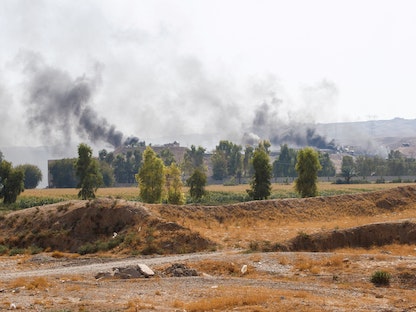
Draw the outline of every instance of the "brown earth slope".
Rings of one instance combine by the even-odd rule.
[[[313,198],[255,201],[223,206],[208,206],[186,205],[182,206],[162,205],[152,205],[113,199],[99,199],[91,201],[72,201],[13,212],[5,216],[0,225],[0,243],[12,247],[26,248],[30,246],[36,246],[44,249],[86,253],[112,249],[116,252],[131,251],[147,254],[154,253],[185,253],[224,247],[241,247],[246,248],[255,241],[267,242],[270,250],[270,243],[275,247],[271,249],[306,250],[329,250],[339,247],[380,245],[394,243],[413,243],[416,238],[415,229],[405,211],[413,211],[416,204],[416,186],[404,186],[384,191]],[[388,216],[384,223],[358,228],[375,219],[378,223],[381,215]],[[334,221],[340,219],[353,221],[334,226],[336,230],[327,231]],[[310,233],[304,233],[302,226],[305,222],[316,223],[316,228],[309,227]],[[404,223],[396,221],[401,219],[407,219]]]
[[[92,201],[74,201],[17,211],[4,216],[0,222],[0,243],[24,247],[36,244],[50,249],[79,251],[89,245],[97,247],[99,252],[114,245],[113,254],[101,253],[86,256],[57,252],[0,257],[0,310],[45,311],[260,311],[264,312],[281,311],[416,311],[414,292],[416,285],[416,247],[411,242],[415,236],[416,202],[416,186],[405,186],[386,191],[340,196],[251,202],[217,207],[150,205],[111,199],[100,199]],[[129,268],[139,263],[146,264],[155,271],[155,277],[124,279],[104,276],[116,268]],[[360,248],[339,249],[334,252],[242,252],[241,248],[268,250],[279,247],[289,250],[330,250],[347,246]],[[197,276],[172,277],[166,273],[171,266],[185,266],[197,272]],[[381,286],[374,284],[370,279],[378,272],[387,272],[390,277],[389,284]],[[132,252],[143,253],[188,253],[180,255],[131,256]],[[216,252],[192,252],[213,248],[222,249]]]

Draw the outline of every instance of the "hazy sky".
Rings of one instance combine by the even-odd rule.
[[[223,139],[240,140],[244,133],[260,136],[269,132],[264,128],[273,125],[292,125],[301,122],[316,123],[375,119],[416,118],[416,1],[392,1],[368,0],[360,1],[314,0],[295,1],[265,0],[212,0],[120,1],[0,0],[0,146],[28,145],[33,146],[103,142],[110,146],[129,136],[136,136],[148,143],[168,141],[176,138],[186,145],[199,135],[206,135],[214,142]]]

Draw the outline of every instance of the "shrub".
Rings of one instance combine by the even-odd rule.
[[[13,247],[15,248],[12,248],[9,252],[9,256],[12,256],[20,254],[24,254],[25,252],[25,250],[21,248]]]
[[[8,249],[8,247],[4,245],[0,245],[0,255],[5,255],[7,253]]]
[[[377,286],[388,285],[390,284],[391,275],[387,272],[382,270],[378,270],[372,274],[370,281],[375,285]]]
[[[78,248],[78,253],[81,255],[83,255],[95,253],[98,251],[98,248],[96,244],[95,244],[88,243],[83,245]]]

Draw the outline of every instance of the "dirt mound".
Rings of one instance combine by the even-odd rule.
[[[416,244],[416,224],[407,220],[402,222],[388,222],[371,224],[347,229],[330,231],[308,235],[302,233],[293,239],[285,246],[281,246],[281,249],[292,251],[314,251],[318,252],[329,251],[339,248],[351,247],[354,248],[358,247],[365,248],[369,248],[373,246],[381,246],[391,244]]]
[[[348,246],[360,246],[379,245],[397,241],[402,243],[413,242],[416,236],[415,231],[408,223],[402,225],[383,223],[375,225],[367,225],[362,228],[346,229],[325,233],[319,228],[315,228],[307,235],[295,237],[303,223],[317,221],[316,224],[324,222],[328,224],[334,220],[359,219],[363,217],[384,215],[384,220],[394,220],[403,211],[416,209],[416,186],[404,186],[383,191],[301,199],[285,199],[254,201],[230,205],[212,206],[185,205],[181,206],[165,205],[153,205],[106,198],[89,201],[72,201],[17,211],[4,216],[0,226],[0,243],[9,247],[27,248],[32,246],[46,250],[54,250],[76,252],[83,254],[110,250],[120,253],[124,252],[146,254],[188,253],[216,248],[216,244],[221,245],[245,247],[254,242],[265,242],[267,248],[273,250],[275,245],[280,244],[288,249],[325,250]],[[379,222],[376,218],[366,223]],[[358,222],[352,226],[366,224]],[[284,227],[292,222],[293,226]],[[345,223],[338,221],[337,225]]]
[[[213,247],[213,243],[188,229],[177,224],[154,216],[147,208],[138,203],[121,200],[105,199],[98,199],[91,201],[71,201],[63,203],[32,208],[12,213],[6,216],[0,226],[1,235],[0,243],[11,247],[26,248],[33,246],[44,249],[73,252],[88,253],[99,251],[104,251],[116,248],[120,251],[124,249],[135,250],[140,253],[170,253],[193,252],[204,250]]]
[[[347,216],[367,216],[413,208],[416,207],[416,188],[412,186],[406,186],[383,191],[360,193],[349,195],[342,195],[297,199],[282,199],[255,201],[219,206],[204,206],[190,205],[182,206],[160,205],[145,205],[153,211],[157,211],[158,214],[164,218],[177,220],[184,218],[195,220],[216,221],[221,223],[225,220],[230,221],[241,219],[254,218],[264,220],[288,220],[304,221],[332,219]]]

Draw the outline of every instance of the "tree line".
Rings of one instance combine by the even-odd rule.
[[[159,203],[163,201],[172,204],[183,204],[185,197],[182,191],[183,182],[182,181],[183,173],[188,172],[189,176],[186,180],[190,196],[196,202],[205,195],[206,175],[206,167],[203,160],[204,148],[192,146],[185,155],[182,169],[173,162],[166,166],[163,159],[149,146],[144,150],[141,165],[134,177],[138,185],[141,200],[148,203]],[[252,171],[252,175],[250,179],[250,188],[246,190],[250,198],[254,200],[266,199],[271,195],[272,166],[270,162],[269,149],[270,145],[269,141],[261,141],[253,151],[252,156],[249,161]],[[80,188],[78,196],[83,199],[94,198],[96,189],[103,184],[103,179],[96,159],[92,159],[92,151],[86,144],[81,144],[78,151],[79,157],[75,163],[76,173],[79,179],[78,188]],[[295,188],[302,197],[317,196],[317,172],[322,169],[317,152],[309,146],[298,152],[296,166],[298,177],[295,182]],[[222,141],[218,148],[221,152],[234,150],[233,145],[231,149],[226,149],[228,142]],[[237,157],[224,158],[233,162]],[[228,170],[228,160],[223,167]]]
[[[280,146],[280,151],[272,162],[269,141],[261,141],[258,146],[243,146],[222,139],[212,152],[208,162],[205,148],[193,146],[185,151],[182,163],[177,163],[174,155],[167,147],[156,154],[150,145],[143,149],[133,149],[116,155],[103,149],[99,151],[97,159],[93,157],[91,148],[85,144],[80,144],[78,151],[78,159],[64,159],[51,162],[48,168],[55,188],[81,188],[80,198],[89,198],[93,196],[97,187],[111,187],[116,183],[139,183],[141,195],[147,202],[157,202],[164,201],[177,204],[183,203],[185,197],[180,191],[184,183],[190,186],[190,197],[197,201],[204,195],[204,187],[207,182],[208,165],[211,166],[211,179],[225,183],[238,184],[249,181],[250,187],[247,192],[252,199],[264,199],[270,196],[271,178],[295,178],[295,189],[303,196],[315,196],[317,190],[314,190],[316,177],[338,177],[337,183],[352,183],[356,180],[362,181],[371,176],[378,176],[382,182],[384,176],[411,176],[416,174],[416,159],[408,158],[398,151],[391,150],[387,157],[360,155],[355,157],[348,155],[342,156],[341,172],[337,174],[329,153],[308,148],[299,150],[290,148],[285,144]],[[42,179],[42,173],[36,166],[27,164],[14,167],[6,160],[0,150],[0,197],[6,203],[12,203],[24,189],[35,188]],[[83,184],[94,187],[84,189]],[[146,180],[150,183],[146,192]],[[157,178],[157,181],[149,182]],[[84,176],[88,173],[88,178]]]

